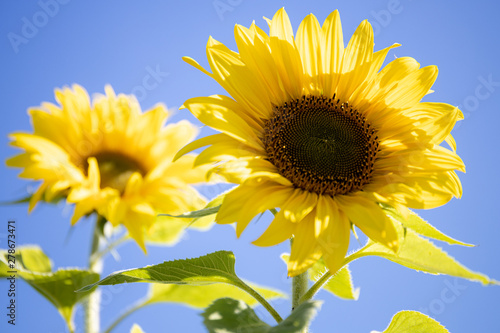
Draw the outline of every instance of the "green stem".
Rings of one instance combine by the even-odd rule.
[[[133,313],[139,309],[147,305],[147,302],[141,300],[141,301],[138,302],[133,306],[119,316],[104,332],[105,333],[109,333],[120,323],[126,318]]]
[[[313,285],[310,289],[301,296],[299,300],[299,304],[305,301],[312,299],[314,296],[330,278],[333,275],[328,271],[320,277]]]
[[[241,285],[234,285],[245,291],[257,300],[273,317],[276,321],[278,323],[279,323],[283,320],[277,311],[268,303],[266,299],[262,297],[259,293],[249,286],[242,281],[241,280]]]
[[[308,271],[305,271],[305,272],[298,275],[292,278],[292,311],[300,305],[302,301],[302,297],[306,292],[308,288]]]
[[[99,289],[97,289],[90,294],[84,303],[85,321],[85,333],[99,333],[100,323],[100,298],[101,294]],[[100,274],[102,271],[102,258],[96,255],[99,251],[101,238],[103,234],[104,224],[106,223],[106,219],[99,215],[97,215],[95,226],[92,238],[91,249],[89,257],[89,270]]]
[[[300,305],[302,301],[301,297],[305,294],[309,284],[308,279],[308,269],[306,271],[292,278],[292,312]],[[308,333],[308,327],[307,327],[300,333]],[[293,238],[291,238],[290,242],[291,248],[293,243]]]

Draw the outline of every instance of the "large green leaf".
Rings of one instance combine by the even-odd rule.
[[[232,252],[224,251],[220,251],[197,258],[171,261],[156,265],[123,271],[112,274],[98,282],[84,287],[79,291],[88,291],[99,285],[108,285],[137,282],[145,282],[175,285],[173,286],[153,286],[148,297],[141,306],[157,302],[178,302],[195,307],[205,307],[214,299],[230,295],[234,293],[247,301],[249,296],[235,289],[238,288],[255,297],[259,297],[261,292],[265,297],[283,297],[282,292],[256,286],[257,291],[243,281],[236,275],[234,267],[235,259]],[[227,284],[229,286],[216,286],[215,283]]]
[[[243,332],[248,333],[301,333],[308,325],[320,308],[321,302],[317,301],[307,301],[299,305],[291,314],[291,315],[276,326],[272,327],[260,320],[251,307],[244,302],[230,298],[223,298],[217,300],[202,313],[204,320],[204,324],[210,333],[239,333]]]
[[[414,212],[410,211],[408,218],[404,216],[391,206],[385,205],[381,205],[387,215],[391,217],[400,223],[407,228],[409,228],[421,235],[427,237],[446,242],[446,243],[451,244],[467,246],[473,246],[473,245],[456,240],[446,235],[424,220],[418,215]]]
[[[346,264],[364,256],[379,256],[415,270],[435,274],[445,274],[481,282],[484,284],[499,284],[499,282],[492,279],[483,274],[472,271],[459,263],[445,252],[428,240],[421,237],[411,229],[405,228],[400,223],[393,223],[398,233],[400,247],[398,253],[395,253],[381,244],[369,240],[364,247],[348,256],[345,261]]]
[[[415,311],[401,311],[396,314],[392,319],[389,325],[382,333],[448,333],[450,332],[446,329],[439,323],[435,320],[419,312]]]
[[[215,283],[226,283],[238,286],[244,283],[237,276],[234,269],[235,259],[231,251],[218,251],[211,254],[196,258],[190,259],[169,261],[161,264],[148,266],[141,268],[127,270],[118,272],[110,275],[95,284],[89,285],[79,291],[87,291],[92,289],[98,285],[111,285],[123,283],[142,282],[148,282],[174,284],[186,284],[199,285]]]
[[[148,297],[144,305],[162,302],[170,302],[177,303],[200,309],[205,308],[217,299],[224,297],[231,297],[242,301],[252,306],[257,305],[258,301],[246,292],[233,285],[225,284],[195,285],[161,284],[151,284]],[[269,288],[266,288],[247,282],[250,287],[256,291],[267,300],[280,297],[282,298],[286,297],[283,293]]]
[[[358,300],[360,288],[354,288],[350,271],[347,265],[343,267],[326,282],[322,287],[325,290],[340,298],[348,300]],[[310,280],[314,283],[325,274],[328,274],[328,269],[322,259],[320,259],[310,268],[308,276]],[[287,263],[289,259],[289,254],[282,254],[281,257],[284,262]]]
[[[11,265],[12,259],[9,255],[8,250],[0,250],[0,276],[7,276],[7,279],[11,276],[21,277],[23,279],[53,304],[67,323],[69,327],[73,327],[72,320],[73,313],[76,304],[89,294],[88,292],[84,293],[76,293],[75,290],[99,280],[99,275],[90,271],[78,269],[60,269],[56,272],[52,272],[50,259],[37,246],[19,247],[15,254],[15,271],[18,273],[11,273],[12,269]]]

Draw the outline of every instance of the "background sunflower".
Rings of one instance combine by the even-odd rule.
[[[231,1],[167,2],[160,4],[87,2],[47,0],[42,2],[59,4],[57,13],[41,15],[45,10],[37,3],[2,3],[0,10],[3,79],[0,83],[4,99],[2,113],[7,120],[0,124],[3,145],[0,151],[3,161],[17,152],[7,146],[7,134],[19,130],[30,131],[26,107],[36,105],[52,96],[53,88],[78,81],[89,91],[100,91],[109,82],[117,92],[136,93],[144,111],[160,101],[177,108],[189,97],[205,95],[207,91],[224,94],[223,89],[180,59],[188,54],[206,66],[205,44],[209,34],[235,50],[233,24],[250,25],[253,19],[260,26],[265,26],[262,16],[271,17],[283,5],[283,1]],[[500,29],[500,23],[496,18],[500,5],[494,2],[473,5],[464,1],[447,4],[428,1],[364,1],[333,4],[329,1],[287,3],[285,7],[295,28],[307,14],[314,13],[321,23],[334,8],[341,12],[344,35],[351,36],[361,20],[367,19],[373,24],[377,50],[398,41],[402,46],[389,54],[388,58],[412,56],[424,66],[434,64],[439,67],[440,74],[434,87],[436,93],[427,97],[426,101],[443,101],[463,107],[465,119],[453,132],[461,157],[467,165],[467,174],[462,177],[464,196],[436,210],[422,211],[421,215],[446,233],[461,240],[482,246],[472,248],[445,247],[447,251],[467,266],[495,277],[500,276],[497,255],[500,251],[497,203],[500,198],[497,190],[500,180],[494,173],[498,157],[497,138],[498,106],[500,102],[500,68],[497,55],[499,51],[496,34]],[[334,322],[336,332],[368,332],[373,329],[382,331],[393,314],[402,308],[419,310],[445,323],[451,333],[472,332],[480,322],[484,331],[500,331],[495,301],[500,298],[498,287],[484,288],[478,284],[441,276],[437,277],[418,273],[379,258],[370,258],[351,265],[355,286],[362,286],[358,302],[336,302],[328,293],[320,294],[318,298],[328,298],[321,311],[329,315],[319,315],[312,324],[312,330],[322,332]],[[220,227],[206,234],[188,233],[186,239],[173,249],[151,248],[147,257],[133,244],[125,245],[119,252],[127,261],[106,263],[106,274],[116,270],[183,257],[193,257],[223,248],[234,250],[240,262],[259,262],[271,278],[263,277],[257,265],[237,266],[238,271],[250,280],[277,287],[286,282],[285,269],[278,255],[289,250],[287,244],[270,248],[259,248],[249,245],[267,226],[270,217],[266,215],[236,242],[233,228]],[[2,227],[7,219],[17,218],[19,242],[26,244],[39,242],[55,261],[56,266],[85,265],[91,223],[79,223],[70,235],[67,221],[71,212],[57,207],[45,206],[27,217],[25,206],[1,207],[0,243],[7,227]],[[168,320],[173,330],[203,331],[201,323],[194,311],[176,306],[161,305],[139,313],[122,323],[118,329],[126,332],[137,321],[147,333],[158,331]],[[34,305],[38,309],[31,319],[19,321],[18,331],[31,331],[42,319],[49,323],[48,332],[64,332],[64,323],[42,298],[19,281],[22,293],[19,299],[19,312],[29,313]],[[117,315],[117,305],[135,300],[148,287],[141,285],[132,285],[125,288],[107,288],[102,318]],[[1,202],[23,196],[26,182],[17,178],[18,170],[3,168]],[[194,118],[186,111],[171,116],[173,122],[186,118],[194,122]],[[21,37],[16,53],[8,37],[9,32]],[[348,320],[353,310],[362,315],[363,320]],[[207,188],[201,193],[212,198],[217,192]],[[276,306],[283,313],[288,312],[288,302]],[[200,137],[214,133],[204,127]],[[0,331],[6,330],[6,321],[0,321]],[[356,247],[358,241],[351,239],[351,246]],[[34,25],[24,28],[26,20]],[[0,291],[7,285],[1,282]],[[83,319],[76,313],[77,322]]]
[[[21,149],[20,153],[8,159],[6,165],[23,169],[19,177],[42,182],[29,199],[29,212],[41,201],[54,202],[61,198],[76,206],[70,222],[75,225],[83,216],[97,213],[116,227],[121,224],[126,227],[130,235],[145,252],[145,241],[152,232],[153,225],[164,222],[157,214],[166,213],[175,215],[202,208],[207,202],[191,185],[205,181],[204,168],[193,168],[194,154],[172,164],[172,158],[179,149],[193,139],[198,132],[194,125],[185,120],[164,126],[169,114],[164,105],[159,104],[144,113],[134,96],[116,95],[111,86],[106,86],[105,95],[97,94],[91,99],[83,87],[75,84],[71,88],[55,89],[57,104],[44,102],[38,107],[30,108],[29,113],[33,127],[33,133],[17,132],[10,134],[11,145]],[[172,227],[170,238],[174,239],[183,229]],[[171,219],[167,222],[177,223]]]

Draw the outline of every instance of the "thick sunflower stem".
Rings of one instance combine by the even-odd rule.
[[[100,302],[101,294],[99,289],[97,289],[90,294],[84,303],[85,321],[85,333],[100,333]],[[89,270],[96,273],[101,274],[103,263],[101,257],[96,255],[99,252],[101,240],[106,219],[99,215],[98,214],[92,238],[91,249],[89,257]]]
[[[292,278],[292,311],[300,305],[301,301],[301,297],[307,292],[308,288],[308,271],[305,272]]]
[[[307,292],[309,283],[308,282],[308,271],[305,271],[305,272],[298,275],[292,278],[292,311],[293,311],[300,305],[302,296]],[[307,333],[309,329],[305,328],[302,332],[303,333]]]
[[[300,305],[302,301],[301,299],[303,295],[307,292],[309,283],[308,282],[308,270],[292,278],[292,312]],[[305,333],[309,332],[307,327],[300,333]],[[290,246],[293,247],[293,237],[290,240]]]

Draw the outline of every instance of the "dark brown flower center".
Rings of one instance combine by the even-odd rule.
[[[126,185],[130,177],[134,172],[139,172],[143,177],[146,173],[143,167],[138,162],[123,154],[116,152],[108,152],[104,151],[93,155],[97,161],[99,169],[101,181],[100,187],[103,188],[110,187],[118,190],[122,193],[124,192]],[[88,162],[86,162],[84,169],[86,173],[88,169]]]
[[[278,168],[278,172],[289,180],[297,187],[312,192],[329,195],[344,194],[358,190],[370,181],[379,144],[375,131],[358,112],[349,105],[333,98],[310,96],[302,96],[302,98],[275,107],[273,117],[266,122],[263,140],[269,160]]]

